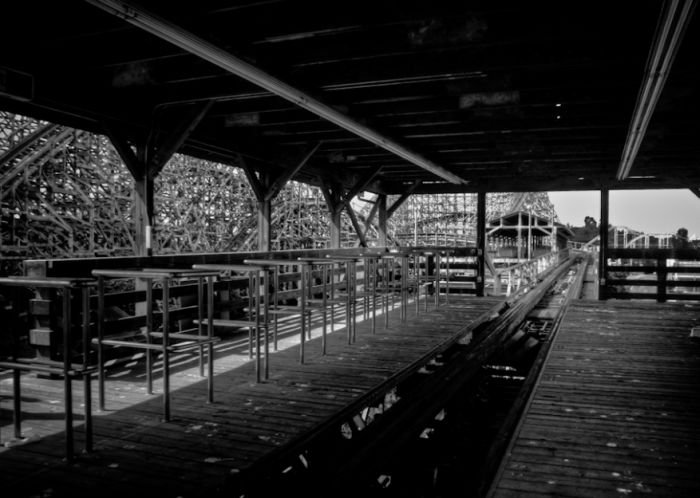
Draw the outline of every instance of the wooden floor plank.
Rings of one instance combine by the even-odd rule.
[[[259,460],[323,426],[348,407],[363,406],[363,400],[382,395],[420,359],[432,357],[502,305],[501,298],[450,297],[451,305],[436,308],[431,300],[429,311],[415,315],[415,307],[408,305],[408,320],[401,322],[398,309],[391,312],[388,328],[379,317],[374,335],[368,321],[358,323],[356,343],[348,344],[345,330],[336,323],[336,331],[327,336],[327,355],[321,355],[319,320],[315,319],[314,339],[305,343],[306,361],[300,365],[293,320],[284,325],[288,332],[279,339],[290,346],[270,353],[270,379],[256,384],[254,363],[248,359],[246,335],[233,336],[216,345],[214,403],[205,403],[206,381],[198,377],[196,356],[179,356],[171,381],[172,422],[162,422],[162,381],[158,372],[154,382],[155,395],[147,395],[142,361],[111,372],[107,384],[107,411],[94,414],[95,452],[70,462],[63,461],[63,411],[61,382],[39,379],[32,375],[23,376],[24,431],[34,437],[24,445],[0,447],[0,489],[12,489],[15,497],[46,495],[59,496],[124,496],[134,492],[152,497],[169,496],[206,496],[216,491],[229,474],[247,468]],[[2,392],[2,441],[11,438],[11,378],[6,375],[0,377]],[[81,415],[82,384],[74,382],[76,450],[80,451],[84,435]],[[97,403],[97,382],[93,386],[93,402]]]
[[[689,339],[690,329],[700,324],[700,305],[578,301],[574,303],[566,314],[489,494],[493,497],[528,496],[624,496],[632,494],[667,497],[700,495],[700,364],[700,344]]]

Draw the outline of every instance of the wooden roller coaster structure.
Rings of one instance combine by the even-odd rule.
[[[1,274],[19,273],[22,260],[36,258],[111,256],[135,254],[135,237],[132,220],[133,180],[107,137],[0,111],[0,190],[2,233],[0,240]],[[155,198],[157,216],[155,234],[159,253],[242,251],[255,249],[257,220],[255,197],[243,171],[239,168],[176,154],[157,179]],[[474,240],[476,202],[474,194],[451,194],[447,195],[414,195],[401,205],[388,221],[389,244],[414,245],[426,244],[467,245]],[[272,250],[324,247],[329,239],[330,215],[319,188],[289,181],[277,198],[272,217]],[[553,208],[546,194],[518,193],[488,195],[487,216],[499,216],[526,204],[535,210],[550,213]],[[372,246],[378,237],[377,227],[369,222],[375,196],[365,193],[354,200],[352,206],[360,223],[365,225],[367,243]],[[352,223],[344,211],[341,240],[344,248],[360,244]]]

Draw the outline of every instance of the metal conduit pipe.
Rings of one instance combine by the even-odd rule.
[[[656,32],[646,67],[645,74],[630,125],[617,175],[617,180],[623,180],[628,177],[644,137],[652,115],[664,86],[672,64],[679,47],[682,36],[694,10],[696,0],[672,0],[665,3]]]

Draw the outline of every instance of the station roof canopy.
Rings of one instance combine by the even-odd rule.
[[[176,137],[167,146],[183,153],[313,184],[321,182],[389,194],[432,192],[580,190],[608,188],[700,188],[700,67],[698,56],[700,23],[691,0],[551,1],[313,1],[270,0],[173,2],[97,0],[56,2],[25,0],[4,5],[0,36],[0,109],[123,138],[125,144],[143,144],[162,134]]]

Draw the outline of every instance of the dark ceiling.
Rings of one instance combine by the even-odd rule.
[[[87,1],[21,1],[4,7],[0,38],[0,108],[96,132],[116,131],[132,145],[196,122],[179,151],[191,155],[252,168],[276,178],[314,151],[293,178],[307,183],[339,182],[348,190],[359,187],[395,195],[420,182],[415,192],[556,190],[610,188],[700,187],[699,73],[697,59],[699,20],[691,14],[686,28],[678,30],[680,48],[673,53],[671,70],[627,178],[620,182],[616,177],[647,67],[657,26],[670,6],[660,1],[457,2],[417,1],[334,1],[312,2],[275,0],[171,2],[142,1],[138,5],[173,30],[252,66],[295,89],[347,120],[428,164],[418,165],[338,125],[149,32]]]

